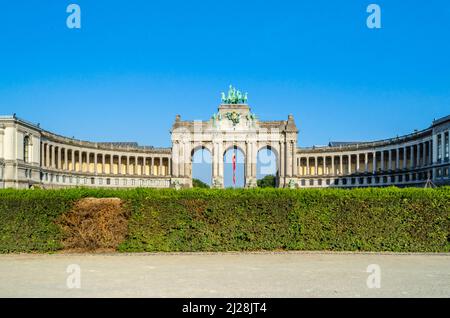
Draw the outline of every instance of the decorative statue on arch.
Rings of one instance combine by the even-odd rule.
[[[213,122],[213,125],[216,129],[218,126],[218,121],[219,123],[222,119],[222,115],[219,113],[214,113],[211,118]]]
[[[222,104],[246,104],[247,102],[248,97],[248,93],[243,94],[243,93],[235,88],[231,85],[230,84],[229,89],[227,97],[223,91],[221,95]]]

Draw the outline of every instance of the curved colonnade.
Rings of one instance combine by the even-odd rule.
[[[449,167],[449,149],[450,115],[434,121],[429,128],[404,136],[373,142],[347,143],[332,142],[328,146],[305,148],[296,147],[298,132],[292,114],[284,121],[257,121],[247,105],[220,105],[219,112],[222,116],[198,123],[202,132],[196,140],[196,122],[183,122],[178,115],[172,130],[172,148],[159,148],[140,146],[136,143],[98,143],[78,140],[61,136],[42,129],[38,126],[13,116],[0,116],[0,188],[28,188],[36,186],[51,188],[80,186],[121,188],[138,187],[166,188],[192,186],[192,156],[195,150],[201,148],[208,149],[212,156],[212,183],[214,187],[223,187],[223,153],[231,147],[238,147],[244,156],[245,176],[245,187],[256,187],[256,156],[261,149],[269,147],[277,157],[277,184],[281,187],[307,188],[312,187],[338,187],[401,186],[422,186],[431,181],[435,184],[450,184]],[[248,118],[236,123],[223,119],[231,112],[240,112],[241,118]]]

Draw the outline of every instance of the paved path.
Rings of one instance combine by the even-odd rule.
[[[0,255],[0,297],[7,297],[450,297],[450,254],[378,254],[283,252],[281,253],[209,253],[151,254],[71,254],[37,255],[26,254],[14,255]],[[380,288],[368,288],[366,281],[371,273],[366,272],[369,264],[378,264],[381,270]],[[74,274],[65,272],[70,264],[80,265],[80,289],[71,289],[67,287],[68,277],[75,278]],[[75,280],[69,279],[70,283],[75,284]]]

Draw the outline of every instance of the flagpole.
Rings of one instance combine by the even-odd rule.
[[[234,147],[233,151],[234,149],[232,160],[233,179],[233,188],[236,189],[236,147]]]

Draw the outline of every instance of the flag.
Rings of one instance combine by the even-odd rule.
[[[233,178],[233,184],[236,185],[236,151],[233,153],[232,162]]]

